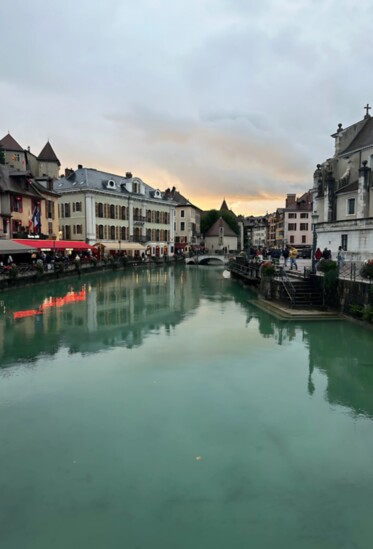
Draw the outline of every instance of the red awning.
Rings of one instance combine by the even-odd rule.
[[[15,242],[38,249],[51,250],[63,250],[67,249],[76,250],[91,250],[96,248],[82,241],[58,240],[27,239],[14,239],[14,243]]]

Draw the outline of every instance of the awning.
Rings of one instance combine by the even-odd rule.
[[[30,253],[35,252],[36,248],[30,244],[31,245],[25,246],[20,243],[13,240],[0,239],[0,254],[11,254]]]
[[[129,242],[121,241],[120,243],[118,242],[112,241],[114,242],[104,242],[96,243],[97,247],[101,245],[105,247],[105,250],[126,251],[132,251],[136,250],[141,251],[145,251],[146,247],[141,244],[136,242]]]
[[[58,240],[26,239],[18,239],[13,241],[25,246],[29,246],[35,249],[40,250],[64,250],[68,249],[73,250],[90,250],[95,247],[88,244],[83,241]]]

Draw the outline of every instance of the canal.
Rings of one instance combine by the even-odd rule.
[[[174,267],[94,275],[0,294],[0,548],[5,549],[228,549],[334,549],[371,548],[373,536],[371,505],[373,497],[373,332],[346,321],[294,322],[277,320],[255,306],[255,296],[236,282],[222,277],[222,267]]]

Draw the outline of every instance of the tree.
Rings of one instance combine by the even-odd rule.
[[[5,164],[5,155],[4,150],[1,144],[0,145],[0,164],[6,165]]]
[[[202,215],[201,220],[201,233],[205,235],[215,222],[221,217],[222,217],[233,231],[238,235],[239,233],[239,228],[237,220],[234,214],[229,211],[223,210],[218,211],[213,209],[208,211]]]

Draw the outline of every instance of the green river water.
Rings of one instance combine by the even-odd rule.
[[[236,282],[223,278],[221,268],[180,266],[97,275],[0,294],[0,549],[306,549],[370,549],[373,545],[372,499],[373,495],[373,332],[347,321],[281,322],[256,307],[254,294]]]

